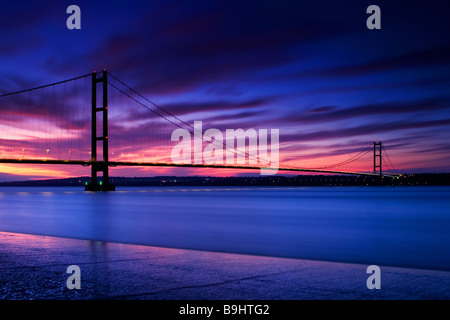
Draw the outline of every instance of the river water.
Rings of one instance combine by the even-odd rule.
[[[224,187],[206,188],[184,187],[118,187],[116,192],[100,193],[86,192],[76,187],[35,188],[2,187],[0,191],[0,231],[177,248],[295,258],[445,270],[450,270],[450,187],[298,187],[292,188]]]

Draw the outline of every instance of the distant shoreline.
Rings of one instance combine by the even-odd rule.
[[[232,177],[192,176],[182,176],[184,177],[172,176],[138,177],[110,177],[110,182],[118,186],[224,186],[392,186],[425,186],[450,185],[450,173],[440,173],[436,174],[428,173],[421,173],[419,174],[409,174],[399,178],[399,179],[387,177],[378,177],[335,175],[308,175],[286,176],[266,176]],[[22,181],[0,182],[0,186],[4,187],[11,186],[79,186],[81,187],[90,182],[90,177],[82,177],[59,179],[28,180]]]

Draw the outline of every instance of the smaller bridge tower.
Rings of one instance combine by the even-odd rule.
[[[378,143],[375,141],[374,140],[373,158],[374,174],[376,174],[378,170],[379,175],[382,176],[382,143],[380,140]]]

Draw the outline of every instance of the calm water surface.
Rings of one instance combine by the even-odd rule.
[[[78,188],[5,188],[0,188],[0,231],[24,233],[179,248],[285,257],[450,270],[450,187],[343,187],[283,188],[227,188],[161,187],[119,188],[117,192],[103,193],[90,193]]]

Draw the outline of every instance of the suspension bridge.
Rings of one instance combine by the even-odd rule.
[[[256,161],[239,164],[174,163],[170,157],[170,147],[167,143],[170,130],[181,128],[196,134],[194,127],[166,109],[156,104],[110,73],[105,70],[99,73],[95,72],[62,81],[18,91],[0,94],[0,164],[45,165],[66,165],[87,166],[91,168],[91,182],[85,186],[87,191],[115,191],[115,186],[110,183],[109,172],[110,167],[170,167],[257,170],[273,168],[273,163],[257,155],[256,162],[262,165],[252,165]],[[343,161],[312,168],[276,163],[277,170],[284,172],[302,172],[332,174],[358,175],[397,178],[402,175],[397,173],[381,141],[375,141]],[[354,171],[344,168],[367,155],[371,155],[370,168],[366,171]],[[213,140],[205,134],[208,143],[215,142],[217,146],[228,152],[244,155],[249,159],[255,155],[238,148]],[[116,96],[110,98],[112,92]],[[384,172],[383,165],[388,168]]]

